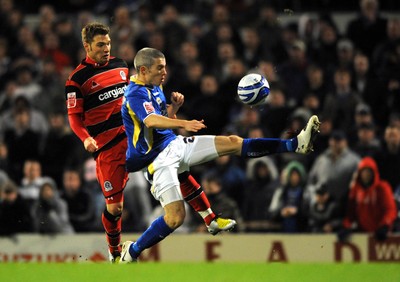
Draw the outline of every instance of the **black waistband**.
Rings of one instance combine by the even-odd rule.
[[[92,154],[94,159],[96,159],[100,153],[107,150],[111,148],[125,138],[126,138],[126,134],[124,133],[118,135],[117,136],[101,148]]]

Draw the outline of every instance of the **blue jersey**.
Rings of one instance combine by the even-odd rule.
[[[147,167],[170,142],[176,138],[176,134],[170,129],[161,129],[147,128],[143,121],[149,116],[153,114],[167,116],[166,98],[161,88],[157,86],[149,86],[140,81],[135,78],[132,78],[124,94],[124,101],[122,107],[122,113],[123,121],[128,139],[128,147],[126,155],[126,165],[129,172],[137,171]]]

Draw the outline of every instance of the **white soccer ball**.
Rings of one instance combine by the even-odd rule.
[[[246,75],[239,81],[237,91],[238,96],[241,102],[247,105],[251,106],[255,106],[265,104],[268,96],[270,92],[269,84],[266,78],[259,74],[251,73]]]

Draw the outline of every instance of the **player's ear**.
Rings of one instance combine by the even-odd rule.
[[[140,66],[139,68],[140,74],[145,74],[147,70],[147,67],[145,66]]]
[[[90,44],[86,42],[85,43],[84,41],[83,46],[86,52],[90,51]]]

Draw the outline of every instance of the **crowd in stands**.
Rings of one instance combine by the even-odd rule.
[[[280,13],[287,13],[281,1],[267,1],[270,5],[260,5],[258,1],[181,1],[189,4],[177,5],[178,1],[148,1],[159,5],[146,5],[144,1],[73,1],[86,4],[73,12],[74,7],[61,1],[43,1],[37,12],[24,1],[0,0],[0,140],[0,235],[35,232],[45,234],[92,232],[103,232],[100,220],[104,205],[103,196],[96,180],[95,163],[80,141],[70,130],[66,116],[64,87],[67,76],[84,57],[80,29],[89,21],[101,21],[111,26],[112,54],[125,60],[134,75],[133,61],[136,51],[146,46],[157,48],[166,55],[168,74],[163,90],[167,96],[174,90],[185,94],[185,102],[178,115],[188,119],[204,119],[207,127],[201,134],[237,134],[244,137],[270,137],[291,138],[302,129],[310,116],[316,113],[322,122],[321,132],[314,145],[314,152],[308,155],[288,153],[255,159],[241,159],[227,155],[205,165],[193,167],[192,174],[201,182],[215,212],[237,220],[236,232],[307,232],[343,234],[352,227],[361,232],[375,232],[379,235],[400,231],[400,11],[394,17],[381,14],[378,0],[361,0],[356,14],[347,24],[344,32],[340,32],[330,13],[316,13],[312,16],[304,11],[289,10],[301,16],[284,24],[279,19]],[[157,204],[148,191],[149,186],[141,173],[132,173],[125,189],[125,207],[123,215],[123,231],[142,232],[160,212]],[[268,104],[253,108],[245,106],[237,100],[236,88],[241,77],[250,72],[260,73],[268,79],[271,91]],[[207,232],[201,220],[194,212],[179,230],[183,232]],[[191,134],[180,130],[181,135]]]

